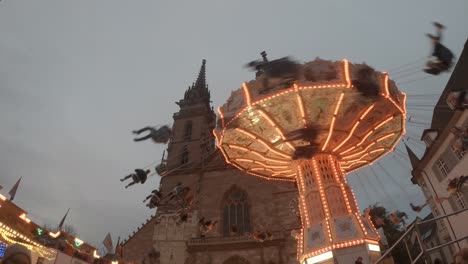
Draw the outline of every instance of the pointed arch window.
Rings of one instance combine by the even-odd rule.
[[[181,155],[181,165],[183,165],[187,164],[189,159],[189,155],[188,151],[187,146],[184,146],[184,149]]]
[[[237,234],[241,235],[246,232],[251,232],[250,213],[250,207],[248,203],[247,196],[245,192],[234,186],[233,188],[226,193],[225,198],[223,204],[223,235],[228,237],[231,233],[231,227],[236,226],[237,230]]]
[[[185,122],[184,131],[184,140],[191,140],[192,136],[192,132],[193,122],[190,120]]]

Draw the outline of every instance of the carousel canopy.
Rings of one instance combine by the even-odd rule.
[[[364,64],[352,64],[347,61],[328,61],[318,60],[297,65],[297,74],[293,82],[285,82],[283,78],[277,78],[263,74],[258,74],[256,79],[243,84],[241,88],[232,93],[226,104],[218,108],[220,120],[215,131],[219,147],[228,162],[246,172],[257,176],[280,180],[295,180],[295,172],[293,158],[296,148],[310,144],[306,139],[288,140],[285,136],[305,128],[315,128],[315,140],[319,151],[331,154],[337,157],[344,172],[349,172],[369,165],[393,149],[405,131],[405,95],[398,90],[394,82],[388,79],[387,73],[378,72]],[[366,80],[375,84],[375,91],[366,89],[366,85],[361,85],[364,73]]]

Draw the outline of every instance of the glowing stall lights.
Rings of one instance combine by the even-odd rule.
[[[324,151],[327,146],[332,134],[338,111],[342,103],[343,98],[344,96],[344,92],[342,92],[339,97],[338,102],[335,108],[330,126],[329,132],[327,136],[326,140],[322,148],[322,151]]]
[[[114,264],[118,264],[118,261],[113,261],[110,263]]]
[[[19,218],[20,218],[26,222],[26,223],[30,223],[32,221],[26,217],[26,213],[24,213],[19,216]]]
[[[5,201],[6,199],[6,197],[1,194],[0,195],[0,200]]]
[[[74,242],[76,247],[79,247],[85,242],[75,237]]]
[[[368,245],[368,249],[371,251],[378,252],[382,251],[380,249],[380,246],[379,245],[371,244],[367,244]]]
[[[351,85],[349,70],[349,64],[348,60],[345,59],[343,60],[344,64],[344,71],[346,83],[347,87],[350,87]]]
[[[251,106],[251,99],[249,90],[246,83],[245,82],[242,84],[243,92],[244,90],[244,95],[246,102],[247,106]]]
[[[97,250],[94,250],[93,253],[93,257],[98,259],[101,257],[97,254]]]
[[[42,236],[44,233],[43,229],[39,228],[37,228],[36,231],[39,236]]]
[[[46,258],[49,259],[48,256],[52,254],[53,252],[47,249],[43,246],[20,233],[9,227],[3,223],[0,223],[0,237],[6,242],[10,244],[20,244],[26,247],[30,250],[34,252],[36,252],[41,256]]]
[[[328,251],[328,252],[323,253],[319,255],[313,257],[307,258],[307,264],[313,264],[328,260],[333,258],[333,254],[332,251]]]
[[[55,232],[57,233],[49,232],[49,235],[54,238],[56,238],[62,233],[59,231]]]

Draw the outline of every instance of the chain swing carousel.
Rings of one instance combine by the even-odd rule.
[[[361,215],[353,192],[347,183],[346,174],[372,164],[392,150],[405,132],[405,96],[388,77],[387,73],[375,71],[365,64],[353,64],[346,61],[327,61],[318,59],[302,64],[289,61],[287,77],[280,75],[275,67],[283,65],[287,58],[269,62],[263,53],[264,63],[257,63],[257,79],[242,84],[241,88],[232,93],[226,104],[218,108],[220,122],[214,131],[218,146],[228,163],[251,175],[273,180],[297,182],[302,228],[297,237],[299,263],[333,263],[333,258],[340,263],[362,256],[374,260],[380,256],[379,235],[368,217]]]

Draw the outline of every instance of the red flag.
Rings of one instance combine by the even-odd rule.
[[[13,200],[15,196],[20,183],[22,177],[19,178],[19,179],[10,191],[9,193],[10,195],[10,199],[8,200],[12,201],[13,201]]]

